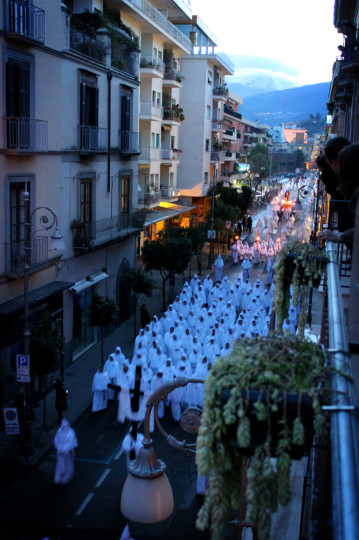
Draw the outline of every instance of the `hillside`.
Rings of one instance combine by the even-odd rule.
[[[327,113],[326,104],[328,100],[329,86],[330,83],[319,83],[321,84],[310,85],[265,93],[247,97],[243,99],[243,105],[240,110],[244,118],[273,126],[288,121],[300,121],[309,117],[309,115],[319,113],[324,118]],[[228,84],[229,90],[236,91],[231,84]]]

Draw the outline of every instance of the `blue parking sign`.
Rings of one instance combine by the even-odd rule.
[[[17,381],[20,382],[30,382],[30,356],[28,355],[16,355],[17,377]]]

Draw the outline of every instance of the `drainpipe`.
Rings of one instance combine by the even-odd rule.
[[[107,117],[108,135],[108,139],[107,143],[108,147],[107,152],[107,192],[109,193],[111,189],[111,162],[110,155],[111,133],[111,88],[112,74],[110,70],[107,72],[108,90],[108,104]],[[111,215],[112,213],[112,207],[111,209]]]

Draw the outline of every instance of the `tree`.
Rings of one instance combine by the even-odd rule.
[[[250,148],[247,154],[247,160],[250,165],[251,172],[254,176],[253,188],[255,192],[258,187],[262,182],[263,178],[269,175],[270,167],[270,158],[268,148],[264,144],[258,143],[256,145]]]
[[[176,274],[182,274],[190,261],[192,254],[192,242],[187,238],[172,238],[160,237],[159,239],[151,241],[146,241],[142,249],[142,257],[144,265],[146,271],[159,270],[162,279],[163,312],[165,309],[165,284],[168,279]]]
[[[158,237],[167,239],[174,238],[186,238],[191,241],[192,247],[192,256],[196,255],[199,269],[199,274],[201,274],[201,270],[200,255],[207,238],[207,230],[208,228],[205,223],[201,223],[196,227],[181,228],[175,227],[171,227],[166,230],[160,232]]]
[[[118,310],[115,300],[113,298],[106,296],[102,296],[96,293],[93,296],[91,304],[89,305],[88,318],[88,322],[90,326],[95,327],[100,327],[101,339],[101,360],[102,366],[104,363],[104,354],[103,350],[104,338],[104,328],[107,328],[114,320]]]
[[[304,168],[305,160],[305,155],[302,150],[298,149],[296,152],[296,168]]]
[[[62,321],[59,319],[54,319],[52,315],[47,311],[45,311],[40,321],[30,327],[31,336],[30,345],[31,364],[39,380],[39,388],[44,392],[44,381],[46,376],[56,371],[60,362],[60,358],[63,353],[64,341],[62,330]],[[43,413],[44,427],[46,424],[46,397],[44,393],[44,402]]]
[[[129,273],[128,280],[128,284],[131,289],[135,294],[135,302],[134,325],[134,335],[136,338],[136,326],[137,306],[139,297],[143,294],[148,297],[152,296],[152,290],[154,289],[155,283],[152,279],[147,276],[143,267],[138,267],[140,268],[131,269]]]

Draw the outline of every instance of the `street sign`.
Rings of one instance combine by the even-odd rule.
[[[6,430],[6,434],[9,435],[19,434],[20,433],[18,417],[17,410],[17,408],[4,408],[3,410],[4,414],[5,426]]]
[[[216,237],[216,231],[214,230],[208,230],[208,239],[215,239]]]
[[[226,229],[230,229],[231,227],[231,221],[226,221]]]
[[[17,381],[27,383],[25,382],[30,382],[30,356],[28,355],[16,355],[17,378]]]

